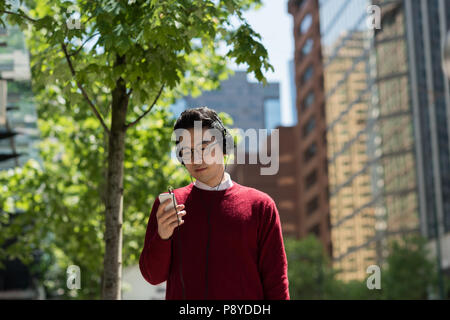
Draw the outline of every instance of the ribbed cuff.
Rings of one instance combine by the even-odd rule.
[[[153,237],[151,242],[154,247],[160,248],[164,250],[165,249],[170,248],[172,237],[173,239],[173,235],[167,239],[162,239],[159,234],[160,233],[156,232]]]

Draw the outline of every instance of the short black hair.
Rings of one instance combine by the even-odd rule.
[[[194,128],[194,121],[202,121],[202,128],[208,128],[212,129],[217,127],[213,125],[217,120],[221,121],[217,114],[215,110],[211,109],[206,106],[201,107],[188,109],[183,111],[177,120],[174,126],[174,131],[178,129],[189,129]]]
[[[233,137],[229,134],[222,121],[215,110],[211,109],[206,106],[201,106],[203,107],[191,108],[183,111],[177,120],[174,126],[174,133],[178,129],[189,129],[194,128],[195,121],[201,121],[202,128],[214,129],[218,130],[222,133],[222,137],[220,139],[222,142],[223,154],[228,154],[228,150],[229,146],[233,146],[233,141],[227,143],[227,139],[231,138]],[[180,142],[177,136],[176,143],[177,146]],[[181,159],[181,163],[184,164],[182,160]]]

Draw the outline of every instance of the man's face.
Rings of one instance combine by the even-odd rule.
[[[215,135],[213,131],[206,128],[202,128],[202,133],[198,132],[196,137],[194,133],[194,128],[188,129],[190,141],[187,137],[183,142],[184,137],[180,137],[179,149],[184,159],[185,167],[193,177],[206,184],[218,184],[224,169],[224,165],[222,147],[222,141]]]

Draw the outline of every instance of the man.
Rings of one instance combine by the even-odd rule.
[[[151,211],[146,233],[144,246],[140,258],[140,269],[143,277],[154,286],[167,280],[166,299],[206,299],[289,300],[287,264],[278,211],[272,198],[265,193],[236,183],[225,170],[223,154],[229,152],[230,136],[214,110],[204,107],[184,111],[176,122],[174,131],[187,133],[176,140],[178,155],[190,175],[196,178],[195,182],[173,191],[178,207],[165,212],[165,207],[170,203],[170,199],[162,203],[156,198]],[[195,133],[197,123],[201,123],[200,134]],[[210,132],[213,130],[219,131],[219,135]]]

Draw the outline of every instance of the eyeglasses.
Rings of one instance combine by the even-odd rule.
[[[187,147],[180,148],[179,153],[178,153],[180,157],[183,161],[185,163],[190,163],[194,158],[194,154],[198,155],[197,156],[196,159],[203,159],[204,157],[208,157],[212,151],[214,146],[220,142],[220,139],[215,141],[207,144],[203,144],[193,149],[191,149]]]

